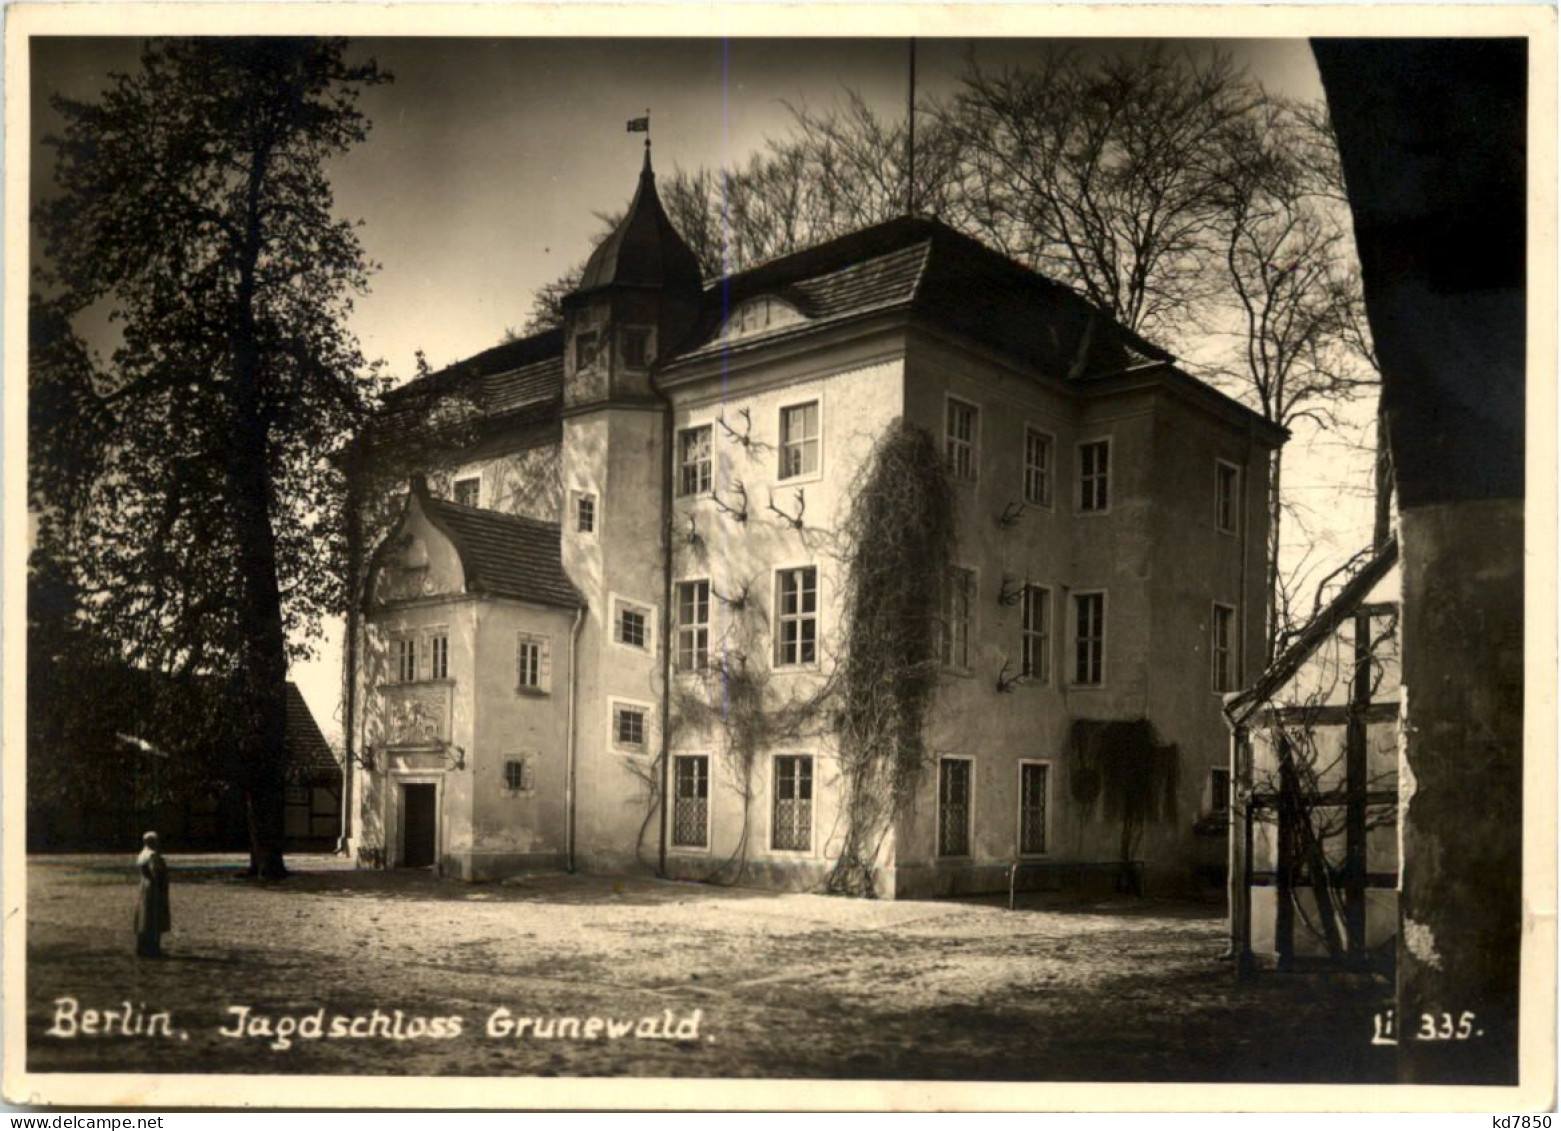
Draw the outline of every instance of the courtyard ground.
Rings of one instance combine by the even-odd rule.
[[[270,885],[236,879],[237,858],[171,858],[173,927],[163,960],[136,960],[131,921],[137,886],[128,857],[39,857],[28,863],[27,1066],[32,1071],[96,1071],[545,1076],[625,1075],[1073,1081],[1376,1082],[1392,1079],[1393,1049],[1371,1046],[1372,1014],[1391,998],[1385,983],[1274,973],[1238,985],[1220,960],[1224,925],[1217,905],[1124,898],[1088,902],[1030,895],[1011,913],[1003,900],[882,902],[728,889],[634,878],[544,875],[503,884],[464,885],[420,872],[353,871],[335,857],[293,857],[294,878]],[[123,1011],[129,1001],[132,1032],[166,1010],[169,1036],[86,1033],[86,1009]],[[272,1032],[239,1035],[237,1006],[251,1027],[264,1015]],[[318,1036],[277,1036],[284,1016]]]

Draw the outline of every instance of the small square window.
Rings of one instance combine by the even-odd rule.
[[[707,425],[681,430],[678,435],[678,495],[683,496],[706,494],[712,489],[712,464],[711,455],[712,427]]]
[[[615,638],[618,643],[640,649],[648,649],[648,612],[643,608],[618,601],[615,629]]]
[[[504,767],[505,788],[511,792],[531,792],[534,788],[533,758],[528,757],[505,760]]]
[[[479,506],[481,480],[478,476],[459,480],[454,483],[453,500],[458,505],[475,508]]]
[[[581,492],[577,494],[576,505],[576,511],[577,531],[581,533],[593,533],[595,529],[596,498],[593,493]]]
[[[783,479],[816,473],[819,469],[819,401],[814,401],[781,409],[781,444],[779,478]]]
[[[639,708],[618,706],[614,711],[614,741],[621,746],[642,748],[646,741],[646,710]]]

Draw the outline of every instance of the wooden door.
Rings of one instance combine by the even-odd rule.
[[[431,783],[408,783],[402,785],[402,849],[400,865],[404,867],[426,867],[435,863],[436,843],[436,786]]]

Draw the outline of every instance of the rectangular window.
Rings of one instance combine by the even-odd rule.
[[[534,790],[533,761],[530,757],[505,760],[504,767],[505,788],[511,792],[528,792]]]
[[[971,779],[971,763],[968,759],[946,758],[939,762],[939,797],[938,856],[961,857],[970,855]]]
[[[674,804],[672,826],[672,844],[677,847],[706,848],[709,843],[708,821],[709,815],[709,758],[703,755],[675,756],[674,763]]]
[[[448,635],[440,634],[430,637],[431,659],[431,678],[435,680],[448,680]]]
[[[577,531],[581,533],[593,533],[595,529],[595,519],[596,501],[593,493],[581,492],[577,494],[576,511]]]
[[[623,359],[626,367],[635,368],[646,368],[650,363],[650,350],[651,330],[645,327],[628,327],[623,332]]]
[[[813,784],[812,779],[813,761],[812,756],[777,756],[774,761],[774,791],[771,846],[775,850],[808,851],[811,846]]]
[[[1050,591],[1044,587],[1026,586],[1023,591],[1021,605],[1022,649],[1022,675],[1040,683],[1049,682],[1050,635]]]
[[[1105,644],[1105,593],[1084,593],[1074,595],[1074,662],[1073,683],[1081,685],[1098,685],[1103,683]]]
[[[1227,533],[1236,533],[1238,529],[1239,500],[1239,467],[1219,460],[1216,465],[1216,525],[1218,530]]]
[[[1019,850],[1023,855],[1038,855],[1048,852],[1046,832],[1049,768],[1046,764],[1021,763]]]
[[[598,350],[598,335],[594,332],[584,332],[576,334],[575,345],[575,366],[577,370],[585,370],[594,366],[597,362]]]
[[[1025,440],[1024,501],[1029,505],[1050,506],[1052,501],[1051,492],[1051,464],[1053,440],[1051,436],[1032,428],[1026,428]]]
[[[712,432],[710,425],[680,430],[678,444],[678,495],[685,496],[704,494],[710,492],[712,481],[712,460],[711,456]]]
[[[1230,807],[1230,774],[1227,767],[1216,767],[1211,769],[1210,782],[1210,813],[1223,814],[1228,812]]]
[[[541,677],[542,665],[542,642],[537,638],[523,634],[518,639],[517,650],[518,687],[525,690],[540,690],[542,685]]]
[[[645,731],[646,711],[641,708],[619,706],[614,708],[614,739],[617,745],[643,749],[646,741]]]
[[[407,683],[416,681],[418,677],[416,661],[417,657],[416,639],[402,638],[394,641],[394,650],[398,682]]]
[[[783,479],[816,473],[819,469],[819,401],[813,401],[805,404],[782,408],[780,420],[781,445],[779,478]]]
[[[951,567],[945,576],[941,625],[941,661],[945,666],[968,670],[970,657],[971,613],[975,592],[975,571],[958,567]]]
[[[1215,603],[1212,610],[1211,630],[1212,690],[1222,693],[1236,690],[1233,649],[1234,639],[1235,608]]]
[[[708,663],[710,607],[710,586],[707,580],[680,582],[677,588],[677,647],[676,656],[677,670],[686,672],[702,670]]]
[[[949,397],[946,409],[945,461],[948,472],[956,478],[967,480],[975,480],[977,468],[976,453],[978,418],[978,410],[976,406]]]
[[[817,658],[818,616],[817,567],[803,567],[778,571],[776,587],[776,664],[782,666],[816,663]]]
[[[649,610],[644,607],[635,605],[620,600],[615,602],[614,638],[617,643],[640,649],[648,649],[649,632],[648,625]]]
[[[475,508],[479,506],[480,490],[480,477],[472,477],[458,480],[454,483],[453,500],[456,504]]]
[[[1079,444],[1079,490],[1078,503],[1079,511],[1084,513],[1103,512],[1108,509],[1109,497],[1108,483],[1109,475],[1110,443],[1108,439]]]

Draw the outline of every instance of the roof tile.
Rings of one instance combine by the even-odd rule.
[[[420,499],[432,522],[446,533],[456,545],[466,571],[468,591],[565,608],[581,607],[585,602],[563,570],[561,558],[561,531],[558,524],[463,505],[425,495]]]

